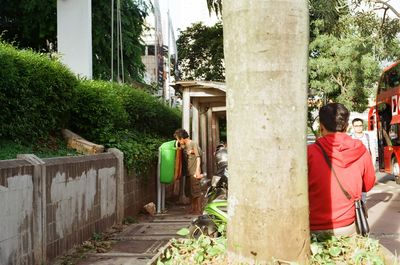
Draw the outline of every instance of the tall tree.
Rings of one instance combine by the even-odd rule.
[[[37,51],[46,52],[57,50],[57,10],[56,1],[52,0],[0,0],[0,30],[1,38],[9,42],[12,42],[21,48],[31,48]],[[129,80],[141,80],[144,72],[144,66],[141,61],[141,56],[143,48],[140,37],[142,33],[145,18],[151,3],[147,0],[121,0],[121,18],[125,76]],[[109,80],[111,76],[111,1],[93,1],[92,6],[92,16],[93,74],[95,78]],[[114,54],[116,54],[116,45],[114,45],[115,49]],[[40,19],[37,18],[40,13]],[[114,23],[117,23],[116,18]]]
[[[383,22],[375,13],[369,12],[341,15],[331,31],[326,31],[324,26],[326,22],[319,19],[312,21],[313,33],[314,38],[310,44],[310,72],[309,85],[310,91],[309,100],[308,126],[312,130],[315,117],[311,112],[322,104],[330,101],[344,103],[350,110],[362,112],[368,107],[368,99],[374,96],[376,87],[380,72],[380,62],[395,59],[399,54],[399,42],[396,37],[400,30],[398,20],[387,19]]]
[[[178,56],[178,68],[181,75],[181,79],[195,79],[221,81],[225,80],[225,74],[223,48],[223,29],[221,23],[217,23],[213,26],[209,27],[204,25],[201,23],[196,23],[181,32],[177,42]]]
[[[306,149],[305,137],[306,127],[306,117],[308,41],[309,28],[307,1],[301,0],[277,1],[273,0],[259,1],[250,1],[224,0],[224,44],[226,64],[227,104],[229,158],[230,172],[228,222],[228,263],[233,264],[271,264],[273,259],[299,262],[304,264],[309,252],[309,232]]]

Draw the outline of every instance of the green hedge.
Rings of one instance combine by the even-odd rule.
[[[89,138],[104,140],[104,134],[126,129],[147,134],[152,134],[164,137],[171,138],[175,129],[180,127],[181,117],[180,111],[167,106],[146,92],[126,85],[121,85],[103,81],[82,81],[77,90],[75,105],[73,111],[72,121],[73,129]]]
[[[83,80],[76,88],[76,93],[71,117],[70,128],[75,132],[95,142],[101,140],[107,132],[110,132],[129,128],[128,114],[123,107],[122,99],[118,95],[116,92],[116,85],[102,81],[91,81]]]
[[[175,129],[180,127],[181,114],[179,110],[170,108],[146,92],[129,86],[102,81],[78,80],[66,67],[44,55],[25,50],[18,50],[11,46],[0,41],[0,124],[0,140],[10,140],[18,142],[43,143],[43,139],[50,139],[49,134],[55,135],[63,128],[68,128],[93,142],[110,147],[116,147],[124,152],[125,162],[129,169],[133,167],[138,172],[143,172],[149,168],[157,157],[157,151],[159,146],[163,141],[170,140]]]
[[[148,94],[147,92],[126,86],[121,89],[124,107],[128,114],[130,127],[145,133],[154,133],[168,138],[172,137],[175,130],[181,126],[181,113],[179,110],[171,108]]]
[[[139,173],[143,172],[153,165],[157,157],[158,148],[162,142],[172,139],[173,133],[181,124],[181,114],[179,110],[168,107],[146,92],[128,86],[102,81],[82,81],[78,87],[77,86],[75,104],[72,112],[71,125],[71,129],[89,140],[108,147],[115,147],[124,152],[124,157],[125,163],[128,168],[133,168]]]
[[[50,133],[58,130],[64,127],[68,122],[74,88],[77,83],[77,79],[66,67],[44,55],[25,50],[18,50],[11,46],[0,41],[0,125],[0,137],[8,139],[18,139],[22,141],[30,142],[41,137],[45,137]]]

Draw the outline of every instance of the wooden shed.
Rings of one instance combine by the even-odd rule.
[[[176,91],[182,95],[182,111],[183,115],[182,120],[182,127],[189,132],[191,139],[197,142],[203,151],[202,159],[203,163],[203,172],[207,172],[207,174],[210,178],[214,173],[214,169],[215,165],[214,160],[214,150],[221,140],[220,126],[223,122],[226,126],[226,92],[225,83],[209,81],[178,81],[171,85]]]

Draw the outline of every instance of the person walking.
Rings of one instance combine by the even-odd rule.
[[[367,149],[371,156],[372,163],[375,169],[376,159],[376,148],[375,139],[371,137],[368,133],[364,132],[364,125],[363,120],[359,118],[356,118],[352,120],[353,132],[352,134],[351,132],[351,137],[354,139],[360,140],[364,145]],[[362,199],[366,204],[366,192],[362,192]]]
[[[354,201],[360,199],[362,191],[367,192],[374,186],[375,180],[375,173],[370,154],[361,142],[350,137],[346,132],[348,126],[349,112],[345,106],[339,103],[329,103],[321,108],[319,112],[320,129],[322,135],[315,143],[308,146],[307,154],[308,156],[308,186],[309,196],[310,226],[311,232],[315,234],[324,233],[329,233],[335,235],[351,235],[356,233],[355,218],[355,210]],[[345,195],[344,190],[352,196],[349,200]]]
[[[375,168],[376,158],[377,158],[376,153],[376,145],[375,138],[370,136],[366,131],[365,133],[363,128],[364,124],[363,120],[359,118],[352,119],[353,133],[351,133],[351,137],[354,139],[360,140],[364,145],[367,149],[371,156],[372,162]]]
[[[191,201],[191,208],[189,213],[199,215],[201,214],[201,204],[202,206],[201,195],[202,195],[200,181],[202,177],[201,170],[201,162],[200,149],[197,143],[190,139],[189,135],[186,130],[182,129],[177,129],[174,134],[174,136],[179,143],[182,148],[183,148],[184,152],[183,152],[186,157],[187,165],[186,177],[185,190],[186,195],[188,195]]]

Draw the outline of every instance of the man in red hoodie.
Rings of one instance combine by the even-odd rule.
[[[322,136],[313,144],[308,146],[308,180],[310,219],[310,228],[312,233],[328,232],[334,235],[350,235],[356,233],[355,222],[355,213],[354,200],[360,199],[362,191],[367,192],[374,186],[375,180],[375,173],[369,153],[361,142],[351,138],[346,132],[348,126],[349,112],[344,105],[337,103],[329,103],[321,108],[319,112],[320,128]],[[321,149],[323,147],[342,186],[352,197],[350,200],[346,197],[325,158]]]

